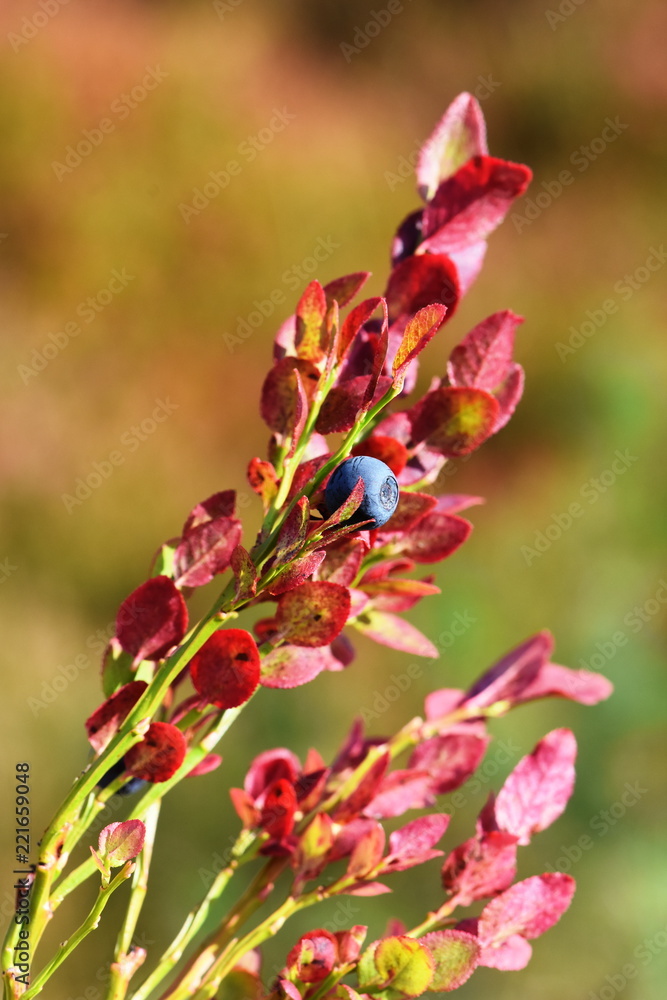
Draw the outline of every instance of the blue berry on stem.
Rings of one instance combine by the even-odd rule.
[[[325,502],[329,515],[333,514],[348,498],[359,478],[363,479],[365,489],[362,503],[354,514],[344,524],[355,524],[369,520],[373,522],[363,526],[369,529],[381,527],[388,521],[396,509],[399,497],[399,489],[397,481],[391,470],[384,462],[369,456],[361,455],[347,458],[331,474],[325,492]]]

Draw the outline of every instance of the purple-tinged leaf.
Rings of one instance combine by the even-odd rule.
[[[324,549],[316,549],[293,561],[267,588],[268,593],[274,596],[278,596],[299,586],[312,577],[327,555]]]
[[[418,745],[409,758],[409,767],[427,771],[430,775],[432,790],[438,794],[444,794],[461,786],[475,771],[483,758],[488,742],[488,736],[458,731],[438,735]]]
[[[341,308],[345,307],[358,293],[371,275],[371,272],[355,272],[333,280],[324,285],[324,291],[328,307],[335,300]]]
[[[429,986],[429,992],[448,992],[459,988],[474,972],[478,964],[481,949],[476,936],[465,931],[454,929],[446,929],[427,934],[419,939],[428,949],[435,963],[435,971]]]
[[[448,255],[454,264],[458,275],[461,299],[467,294],[482,270],[488,244],[485,240],[481,240],[468,246],[455,250],[450,250]]]
[[[359,781],[352,777],[346,779],[342,786],[343,794],[340,802],[333,808],[332,817],[336,823],[345,824],[358,817],[375,796],[383,780],[390,762],[390,754],[386,751],[376,759]]]
[[[525,319],[507,309],[493,314],[475,326],[451,352],[447,367],[447,375],[452,386],[473,387],[492,392],[504,382],[512,365],[512,358],[516,329]]]
[[[493,432],[499,410],[499,404],[494,396],[482,389],[444,386],[428,393],[415,408],[412,425],[412,434],[414,443],[424,442],[431,448],[448,458],[465,456],[479,447]]]
[[[349,520],[358,509],[363,500],[365,493],[365,483],[361,475],[356,481],[354,486],[344,502],[324,521],[315,526],[314,533],[318,536],[341,523]]]
[[[448,826],[450,818],[447,814],[434,813],[414,820],[390,835],[390,852],[384,863],[383,870],[402,871],[442,855],[442,851],[434,850],[434,846],[443,836]]]
[[[99,853],[110,867],[119,867],[138,855],[143,849],[146,831],[144,823],[136,818],[121,822],[115,822],[108,825],[100,832],[98,844]]]
[[[472,838],[455,848],[445,860],[442,870],[442,883],[446,891],[456,896],[457,905],[468,906],[475,900],[495,895],[510,886],[516,874],[516,857],[518,837],[503,831],[491,831]]]
[[[468,706],[487,707],[501,701],[508,701],[508,707],[520,700],[524,692],[533,682],[548,661],[554,645],[552,634],[545,630],[526,640],[508,653],[475,682],[466,694],[465,701]]]
[[[416,167],[416,173],[418,192],[425,201],[429,201],[435,193],[441,181],[454,173],[472,157],[488,154],[485,123],[483,113],[477,100],[469,93],[463,92],[451,103],[420,151]]]
[[[123,650],[134,658],[135,663],[144,660],[160,660],[176,645],[181,642],[187,630],[188,614],[183,597],[172,580],[165,576],[157,576],[149,579],[129,595],[120,606],[116,619],[116,636]]]
[[[437,303],[447,307],[447,321],[454,315],[459,298],[459,283],[457,270],[450,258],[444,254],[420,254],[416,256],[410,256],[398,263],[391,272],[385,295],[391,325],[403,318],[411,317],[421,309]]]
[[[507,778],[496,799],[495,814],[499,828],[517,836],[520,845],[528,845],[533,834],[547,828],[561,815],[573,791],[575,776],[574,764],[577,748],[573,733],[567,729],[557,729],[545,736],[536,746],[532,753],[521,760]]]
[[[420,809],[432,805],[435,800],[432,781],[429,773],[411,768],[393,771],[384,778],[371,802],[365,808],[365,814],[379,819],[399,816],[412,809]]]
[[[348,589],[337,584],[320,581],[309,581],[283,595],[279,600],[275,617],[282,638],[298,646],[317,647],[326,645],[339,634],[346,622],[349,615],[351,602]]]
[[[300,762],[293,752],[285,748],[276,748],[261,753],[254,758],[249,768],[244,781],[244,789],[250,798],[256,802],[275,781],[284,778],[294,785],[302,768]]]
[[[522,366],[513,363],[505,381],[494,393],[499,405],[499,413],[494,428],[494,433],[501,429],[510,419],[523,394],[524,382],[524,372]]]
[[[233,550],[240,544],[242,525],[238,519],[229,517],[221,517],[198,525],[190,530],[181,540],[176,550],[174,563],[177,585],[182,588],[203,586],[212,580],[214,576],[222,572],[229,567]]]
[[[367,608],[357,618],[350,622],[358,631],[377,642],[385,646],[415,655],[434,658],[439,656],[438,650],[429,639],[414,626],[403,619],[389,612],[380,611],[373,608]]]
[[[373,355],[370,377],[363,401],[363,410],[367,411],[380,395],[381,378],[387,355],[389,339],[388,325],[389,325],[387,301],[383,298],[381,302],[383,313],[382,324],[380,332],[376,339],[376,344]]]
[[[402,340],[392,362],[392,373],[395,384],[401,384],[406,370],[408,366],[426,346],[443,324],[447,310],[443,304],[431,304],[420,309],[408,322],[403,333]]]
[[[324,358],[327,352],[326,324],[327,304],[325,292],[317,280],[313,280],[307,287],[298,303],[296,310],[296,326],[295,345],[297,357],[317,364]]]
[[[235,580],[234,603],[249,600],[255,596],[258,578],[257,570],[249,554],[241,545],[237,545],[232,552],[230,558],[230,564]]]
[[[425,699],[425,716],[428,721],[436,721],[444,718],[458,708],[464,696],[464,692],[459,689],[440,689],[428,694]]]
[[[318,571],[318,578],[344,586],[348,586],[356,579],[364,557],[370,548],[363,539],[357,537],[342,542],[335,546],[329,546],[326,553],[326,558]]]
[[[96,709],[85,722],[89,742],[98,754],[103,751],[117,731],[122,723],[148,686],[145,681],[132,681],[122,687]]]

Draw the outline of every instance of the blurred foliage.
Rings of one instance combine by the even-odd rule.
[[[457,613],[475,620],[377,721],[377,732],[389,731],[420,710],[422,696],[434,687],[465,685],[500,654],[542,626],[553,628],[561,662],[602,668],[618,686],[615,698],[594,710],[560,703],[530,706],[495,724],[493,733],[520,757],[551,727],[572,725],[581,746],[577,790],[566,816],[522,853],[522,876],[569,864],[580,888],[563,923],[538,942],[529,969],[516,975],[481,970],[459,993],[470,1000],[607,996],[628,963],[638,972],[621,991],[627,1000],[662,999],[667,981],[664,895],[665,737],[664,438],[664,274],[645,265],[665,234],[667,221],[664,45],[667,9],[657,0],[637,4],[493,2],[410,2],[373,38],[365,29],[383,3],[312,1],[71,2],[44,18],[41,5],[6,0],[0,11],[3,45],[0,54],[0,288],[3,418],[0,442],[2,464],[3,800],[9,803],[14,760],[31,761],[35,839],[87,756],[82,720],[100,700],[95,633],[107,631],[121,599],[144,578],[157,544],[176,534],[192,504],[223,487],[248,493],[244,466],[267,447],[256,404],[275,329],[312,275],[323,281],[352,270],[373,269],[373,292],[382,290],[392,229],[417,202],[412,180],[395,180],[452,97],[466,88],[483,98],[493,154],[530,163],[536,176],[528,196],[491,240],[486,269],[455,319],[423,359],[419,387],[441,372],[450,346],[484,315],[508,307],[526,315],[516,353],[527,370],[526,396],[509,427],[455,471],[446,488],[487,496],[487,505],[471,511],[476,531],[463,549],[437,571],[443,594],[416,608],[412,619],[432,637],[449,633]],[[358,660],[345,675],[326,675],[299,692],[263,692],[224,746],[224,768],[185,786],[167,806],[155,860],[154,896],[142,923],[146,944],[163,946],[237,827],[224,789],[241,781],[251,755],[273,745],[287,745],[303,756],[311,743],[329,757],[343,738],[352,706],[372,706],[406,658],[360,640]],[[348,918],[381,933],[389,914],[413,923],[440,894],[436,867],[396,878],[396,897],[354,902]],[[91,945],[92,957],[66,967],[48,995],[55,1000],[101,997],[109,944],[103,930]],[[450,845],[469,835],[475,811],[515,761],[499,766],[490,747],[483,789],[454,817]],[[119,448],[124,461],[69,513],[62,498]],[[242,166],[186,224],[182,210],[233,159]],[[270,971],[311,919],[308,913],[277,936],[265,963]],[[48,939],[53,946],[83,914],[84,900],[74,897]],[[86,131],[102,137],[69,173],[58,168]],[[167,420],[147,429],[157,399],[177,406]],[[611,143],[596,142],[609,118],[625,126]],[[634,460],[610,482],[615,453],[628,451]],[[106,294],[114,269],[132,276],[117,294]],[[575,501],[584,509],[564,531],[556,523]],[[293,115],[281,132],[265,132],[277,110]],[[643,789],[632,807],[619,807],[626,783]],[[539,532],[552,539],[545,552],[526,557]],[[246,510],[248,543],[259,523],[254,501]],[[6,863],[0,897],[7,912],[12,864]],[[229,349],[243,322],[257,325],[251,336]],[[47,708],[31,711],[28,698],[55,694]],[[317,247],[329,247],[311,274],[304,274]],[[4,853],[14,837],[7,821],[0,831]],[[593,844],[576,860],[576,844],[585,833]],[[89,296],[102,308],[86,323]],[[79,335],[62,338],[68,323],[79,323]],[[594,323],[607,299],[618,307]],[[553,196],[566,169],[574,180]],[[574,335],[577,350],[558,353]],[[46,364],[27,376],[39,353]],[[249,135],[262,147],[251,159]]]

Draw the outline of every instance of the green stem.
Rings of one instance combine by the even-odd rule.
[[[41,992],[45,984],[55,971],[69,956],[88,934],[97,928],[102,913],[113,892],[129,878],[128,864],[124,867],[107,886],[102,885],[95,903],[90,913],[83,923],[67,941],[63,943],[49,963],[43,969],[23,996],[22,1000],[31,1000]]]
[[[161,958],[157,966],[133,996],[131,1000],[145,1000],[175,966],[181,958],[186,948],[199,931],[208,917],[212,904],[221,897],[232,876],[239,867],[254,857],[258,846],[256,835],[247,830],[243,830],[231,850],[231,860],[228,866],[219,872],[202,901],[190,911],[180,930]]]
[[[130,979],[145,957],[145,951],[141,949],[132,949],[132,940],[146,896],[149,873],[161,804],[160,799],[149,808],[145,822],[145,838],[143,848],[138,858],[133,876],[130,900],[118,938],[110,971],[111,975],[108,989],[107,1000],[124,1000],[129,987]]]

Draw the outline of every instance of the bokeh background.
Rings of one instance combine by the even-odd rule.
[[[465,686],[504,651],[543,626],[555,632],[559,662],[599,668],[616,683],[616,695],[589,710],[561,701],[531,705],[496,723],[480,787],[453,819],[448,846],[467,836],[486,793],[551,727],[571,726],[580,742],[577,790],[565,816],[521,853],[521,878],[554,867],[574,873],[579,888],[567,917],[535,945],[533,962],[520,974],[480,970],[460,991],[461,998],[660,1000],[667,986],[665,649],[664,388],[666,382],[664,269],[667,77],[664,72],[667,8],[658,0],[640,2],[489,0],[404,0],[387,20],[384,1],[232,0],[179,2],[4,0],[0,13],[0,335],[2,346],[1,508],[2,704],[2,913],[11,900],[13,763],[31,762],[33,837],[38,837],[87,755],[82,720],[101,701],[97,650],[123,597],[144,578],[157,545],[177,533],[192,504],[224,487],[246,493],[245,464],[267,448],[257,402],[274,332],[311,276],[324,282],[351,270],[373,270],[370,294],[382,291],[393,228],[417,203],[409,163],[451,98],[467,89],[482,100],[493,154],[530,164],[536,175],[529,194],[491,239],[486,268],[457,316],[423,357],[420,388],[443,369],[448,350],[476,321],[501,308],[525,314],[516,353],[528,372],[525,398],[509,426],[454,472],[451,490],[485,495],[487,504],[470,512],[476,529],[465,547],[435,571],[443,593],[413,611],[412,620],[447,648],[375,722],[375,732],[390,732],[420,710],[422,696],[437,686]],[[327,675],[295,692],[263,692],[224,745],[225,767],[182,788],[166,806],[152,891],[140,931],[153,956],[170,938],[237,828],[225,788],[240,783],[251,756],[276,744],[333,755],[356,708],[373,706],[408,658],[358,640],[359,658],[345,675]],[[354,903],[349,922],[368,923],[377,937],[391,914],[413,923],[441,898],[436,865],[395,879],[395,896]],[[101,999],[111,940],[103,927],[48,986],[51,1000]],[[83,889],[64,906],[49,939],[55,947],[85,914],[90,898]],[[80,504],[64,500],[116,450],[123,459]],[[279,964],[309,916],[269,943],[267,969]],[[246,507],[246,542],[251,542],[259,520],[255,502]],[[188,211],[214,172],[220,180]],[[88,132],[88,154],[68,157]]]

